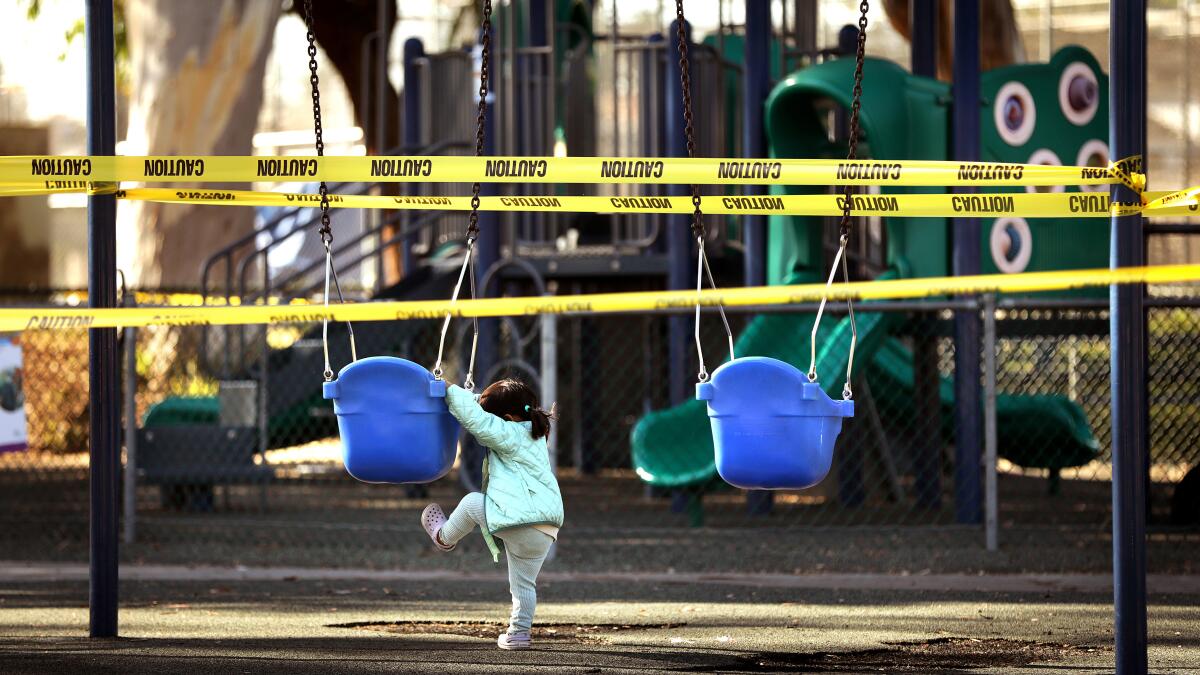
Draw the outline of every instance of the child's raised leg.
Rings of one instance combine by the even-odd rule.
[[[422,523],[436,545],[443,550],[449,550],[477,526],[481,528],[486,527],[483,493],[473,492],[466,495],[447,519],[437,504],[430,504],[422,514]]]
[[[528,638],[537,604],[536,591],[536,579],[554,541],[552,537],[532,527],[522,527],[502,532],[496,535],[504,540],[512,599],[512,610],[509,627],[505,635],[500,636],[500,647],[519,648],[528,644]]]

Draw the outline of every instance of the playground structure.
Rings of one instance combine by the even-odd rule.
[[[1069,394],[1026,393],[983,401],[981,381],[937,356],[973,352],[1005,335],[991,301],[1013,314],[1049,312],[1056,322],[1014,321],[1009,336],[1094,339],[1105,332],[1102,300],[1087,293],[1052,297],[955,300],[921,307],[896,302],[859,308],[859,370],[865,422],[837,451],[832,506],[849,512],[867,502],[912,502],[933,515],[915,522],[979,524],[986,490],[980,484],[983,417],[990,408],[997,422],[996,455],[1019,467],[1047,470],[1054,491],[1060,470],[1090,463],[1106,448],[1104,424]],[[685,400],[691,371],[686,318],[646,317],[484,321],[480,353],[481,373],[525,372],[566,405],[557,445],[559,465],[584,476],[634,465],[647,485],[672,489],[700,523],[703,492],[716,484],[714,457],[701,402]],[[219,383],[216,397],[163,400],[148,411],[135,435],[141,479],[162,485],[167,506],[212,508],[212,486],[289,480],[265,461],[272,453],[332,435],[333,419],[319,401],[320,346],[311,327],[300,328],[281,346],[269,329],[207,328],[196,349],[207,378]],[[573,155],[606,123],[569,110],[587,99],[587,56],[606,42],[613,55],[612,118],[617,154],[682,155],[673,38],[602,36],[566,2],[533,10],[519,21],[499,16],[489,154],[548,156],[561,141]],[[951,159],[1040,163],[1053,161],[1101,165],[1140,148],[1100,153],[1093,141],[1106,137],[1108,81],[1088,54],[1068,48],[1046,63],[995,71],[978,78],[979,93],[987,100],[1015,81],[1031,93],[1014,105],[1040,112],[1025,141],[1006,140],[1009,107],[981,108],[978,157],[946,149],[954,119],[947,86],[909,74],[895,64],[868,60],[863,151],[875,159]],[[604,217],[519,213],[481,216],[478,276],[481,294],[534,294],[686,287],[694,274],[683,217],[652,214]],[[735,36],[719,34],[693,46],[700,154],[737,157],[834,157],[842,155],[839,107],[847,105],[848,62],[842,49],[821,50],[769,93],[749,82],[774,68],[774,58],[751,60],[749,47],[761,41],[778,54],[772,40],[752,40],[751,31],[764,31],[761,15],[748,15],[740,60]],[[884,218],[859,226],[852,275],[859,279],[1103,266],[1108,260],[1108,237],[1038,221],[981,223],[978,246],[963,243],[956,223]],[[354,288],[359,297],[414,299],[445,297],[454,278],[456,243],[466,219],[450,211],[397,215],[370,214],[359,234],[340,238],[333,258],[342,269],[375,265],[375,288]],[[828,269],[833,234],[826,218],[732,219],[710,221],[712,255],[720,284],[812,281]],[[405,46],[404,154],[470,153],[472,54],[464,50],[428,55],[412,40]],[[273,249],[313,228],[298,210],[275,217],[255,233],[210,256],[200,287],[209,299],[282,302],[314,296],[324,262],[317,258],[277,278],[265,261]],[[737,354],[769,356],[804,367],[812,307],[746,318],[737,345]],[[358,345],[364,354],[393,353],[428,361],[436,329],[427,322],[382,322],[359,326]],[[1094,78],[1096,108],[1085,123],[1048,119],[1060,100],[1057,83],[1081,63]],[[824,328],[818,372],[830,388],[846,368],[848,327],[835,321]],[[202,463],[215,477],[163,454],[186,439],[201,439],[190,454],[223,458]],[[935,114],[871,116],[895,100],[907,100]],[[487,186],[507,194],[553,194],[554,185]],[[469,184],[417,186],[423,196],[466,193]],[[635,385],[618,365],[632,353],[644,362]],[[947,473],[953,474],[953,515],[939,513]],[[878,454],[882,477],[863,480],[863,456]],[[650,194],[683,186],[618,186],[618,195]],[[389,257],[396,257],[405,276],[389,284],[381,270]],[[982,314],[1001,331],[989,340],[972,324]],[[976,267],[949,264],[960,249],[972,249]],[[771,501],[751,492],[749,510],[764,514]],[[605,353],[596,346],[625,339],[627,353]],[[337,193],[368,192],[376,185],[331,185]],[[350,356],[335,340],[333,360],[344,364]],[[470,483],[469,452],[459,473]]]
[[[624,288],[652,288],[681,275],[681,241],[665,237],[671,217],[654,215],[574,217],[567,214],[507,213],[491,218],[501,234],[499,257],[481,244],[481,265],[497,271],[503,256],[515,256],[530,270],[503,269],[510,292],[530,292],[534,280],[547,279],[578,292],[584,279],[600,274],[629,280]],[[1103,166],[1109,161],[1103,141],[1107,104],[1107,80],[1092,57],[1079,48],[1065,48],[1049,64],[1017,66],[984,75],[983,87],[991,98],[1002,89],[1018,91],[1023,140],[1016,144],[1001,121],[1004,100],[980,113],[987,133],[985,161],[1053,163],[1060,155]],[[517,155],[550,154],[555,140],[592,134],[562,128],[569,115],[559,91],[581,88],[574,80],[591,45],[582,39],[567,51],[556,45],[591,33],[591,26],[561,3],[555,7],[558,38],[552,48],[544,31],[514,45],[503,15],[498,19],[497,82],[493,129],[509,129],[489,151]],[[866,152],[875,159],[947,159],[947,85],[911,75],[893,63],[867,60]],[[436,262],[452,254],[466,217],[447,211],[386,218],[368,211],[368,228],[335,248],[335,264],[352,272],[397,253],[409,275],[399,286],[374,289],[376,297],[421,299],[445,295],[452,271]],[[417,154],[468,151],[471,123],[469,99],[473,55],[465,50],[426,55],[418,40],[407,41],[404,54],[410,85],[404,101],[406,142]],[[667,154],[679,122],[661,83],[673,82],[668,40],[655,35],[641,42],[625,39],[613,45],[613,138],[620,153]],[[781,157],[837,157],[840,145],[829,140],[828,113],[849,103],[845,85],[851,60],[835,58],[839,50],[826,50],[821,62],[786,77],[765,100],[763,121],[770,155]],[[1004,421],[1022,419],[1022,425],[1001,424],[1000,456],[1022,467],[1049,470],[1052,490],[1062,469],[1085,465],[1098,455],[1098,443],[1082,408],[1061,395],[1022,400],[1001,395],[998,401]],[[981,245],[982,271],[1012,272],[1102,266],[1108,254],[1100,236],[1083,236],[1095,225],[1016,218],[984,223],[991,233]],[[268,367],[256,366],[255,386],[266,413],[259,418],[262,451],[329,436],[333,421],[322,414],[316,387],[295,387],[318,356],[311,332]],[[226,274],[223,297],[311,297],[320,285],[320,255],[280,278],[265,273],[256,289],[253,271],[271,251],[295,237],[313,237],[313,225],[288,212],[269,221],[261,230],[277,233],[280,221],[291,218],[290,228],[247,253],[244,249],[262,237],[245,237],[208,257],[201,288],[217,287],[222,268]],[[947,274],[949,226],[945,219],[886,218],[869,225],[852,258],[857,278],[870,278],[886,270],[917,277]],[[704,424],[703,405],[691,400],[679,413],[652,413],[644,425],[668,415],[662,438],[696,440],[643,445],[656,432],[634,430],[633,460],[650,484],[673,488],[703,487],[716,476],[711,439],[684,431]],[[707,111],[699,128],[698,153],[737,154],[742,96],[737,84],[714,88],[722,72],[736,75],[741,65],[724,60],[717,48],[740,55],[745,36],[719,34],[694,47],[698,103]],[[827,264],[831,243],[823,218],[772,216],[761,266],[769,283],[815,279]],[[911,349],[936,350],[926,337],[912,348],[890,338],[882,360],[895,370],[878,378],[888,392],[914,392]],[[365,353],[411,353],[412,325],[362,327]],[[791,335],[807,332],[808,320],[799,315],[764,339],[740,348],[743,353],[777,357],[788,352]],[[1095,85],[1087,102],[1093,109],[1085,124],[1068,122],[1059,83],[1080,77]],[[725,278],[755,266],[725,244],[740,240],[737,222],[709,228],[714,256],[731,258]],[[618,451],[591,458],[580,430],[568,464],[588,470],[627,463]],[[890,315],[869,319],[864,345],[868,359],[901,317]],[[919,387],[930,398],[938,390],[939,401],[919,405],[953,414],[954,395],[934,379]],[[967,522],[976,519],[983,490],[967,484],[959,495]],[[234,327],[238,354],[269,353],[246,342],[251,332],[260,343],[266,332]],[[467,184],[414,185],[422,197],[461,194]],[[497,187],[506,194],[537,195],[555,186],[510,183]],[[829,349],[818,371],[832,374],[847,355],[844,346]],[[898,98],[923,115],[879,114]],[[684,390],[682,364],[669,372],[673,400]],[[656,187],[616,186],[619,195],[654,194]],[[564,254],[556,246],[572,229],[580,236]],[[177,403],[166,401],[149,414],[150,425]],[[678,364],[682,349],[671,337],[669,363]],[[212,398],[203,421],[212,423],[220,406]],[[828,338],[835,344],[849,339],[845,325]],[[368,191],[368,184],[333,188],[351,194]],[[555,103],[525,115],[531,100]],[[537,374],[540,365],[525,361],[519,370]],[[954,423],[938,424],[952,443]],[[272,379],[288,383],[278,395],[270,385]],[[393,226],[412,232],[383,238]],[[212,349],[230,358],[223,339]],[[679,321],[671,322],[671,335],[680,335]],[[941,493],[936,484],[917,493]],[[222,380],[235,378],[226,367]]]

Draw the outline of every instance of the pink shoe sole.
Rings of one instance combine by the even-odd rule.
[[[437,536],[447,519],[441,507],[435,503],[430,503],[423,511],[421,515],[422,526],[430,537],[434,544],[439,550],[448,552],[454,549],[455,545],[448,545],[443,544],[439,541]]]

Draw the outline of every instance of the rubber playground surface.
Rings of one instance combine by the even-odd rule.
[[[1101,673],[1112,671],[1111,596],[1105,575],[1027,576],[769,575],[747,576],[579,574],[548,570],[541,582],[534,650],[502,653],[493,644],[507,613],[506,585],[498,573],[477,574],[158,566],[124,568],[120,640],[88,640],[86,566],[1,563],[0,568],[0,671],[7,673],[78,672],[131,673],[171,671],[262,673],[386,672],[506,672],[624,673],[641,672],[1049,672]],[[1153,672],[1200,672],[1200,577],[1177,576],[1150,578],[1150,664]]]

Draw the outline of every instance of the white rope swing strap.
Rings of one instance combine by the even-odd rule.
[[[844,235],[840,239],[839,247],[830,270],[811,334],[810,338],[811,348],[811,358],[807,376],[810,382],[816,382],[818,378],[816,367],[817,361],[817,348],[818,332],[828,298],[829,291],[840,267],[842,271],[844,282],[849,283],[846,251],[848,237]],[[843,398],[850,401],[853,395],[851,383],[852,372],[857,340],[857,329],[852,300],[847,298],[848,315],[851,328],[851,339],[847,361],[846,376],[843,392]]]
[[[476,299],[476,284],[474,270],[474,250],[475,240],[472,238],[467,240],[467,250],[462,263],[450,303],[451,308],[456,304],[465,278],[470,275],[471,298]],[[445,314],[440,336],[438,355],[432,373],[435,379],[442,380],[444,376],[443,362],[446,340],[453,313],[452,309]],[[478,317],[473,320],[473,336],[468,369],[463,386],[466,390],[473,390],[475,385],[473,377],[479,337]]]
[[[696,284],[697,288],[697,300],[695,308],[694,334],[699,364],[698,381],[703,382],[708,380],[709,374],[706,368],[700,331],[701,295],[704,279],[706,275],[710,286],[715,289],[716,285],[706,255],[704,237],[697,237],[698,251]],[[735,359],[734,341],[723,303],[718,305],[719,312],[725,329],[728,345],[730,361]]]
[[[328,316],[330,283],[331,277],[339,299],[339,303],[345,303],[334,266],[331,242],[325,242],[325,248],[326,252],[325,279],[323,297],[323,305],[326,311],[324,315]],[[322,342],[324,358],[324,377],[326,381],[332,381],[334,374],[331,364],[329,351],[328,330],[329,319],[325,317],[322,321]],[[356,342],[352,323],[348,321],[346,323],[351,351],[351,363],[357,361]]]

